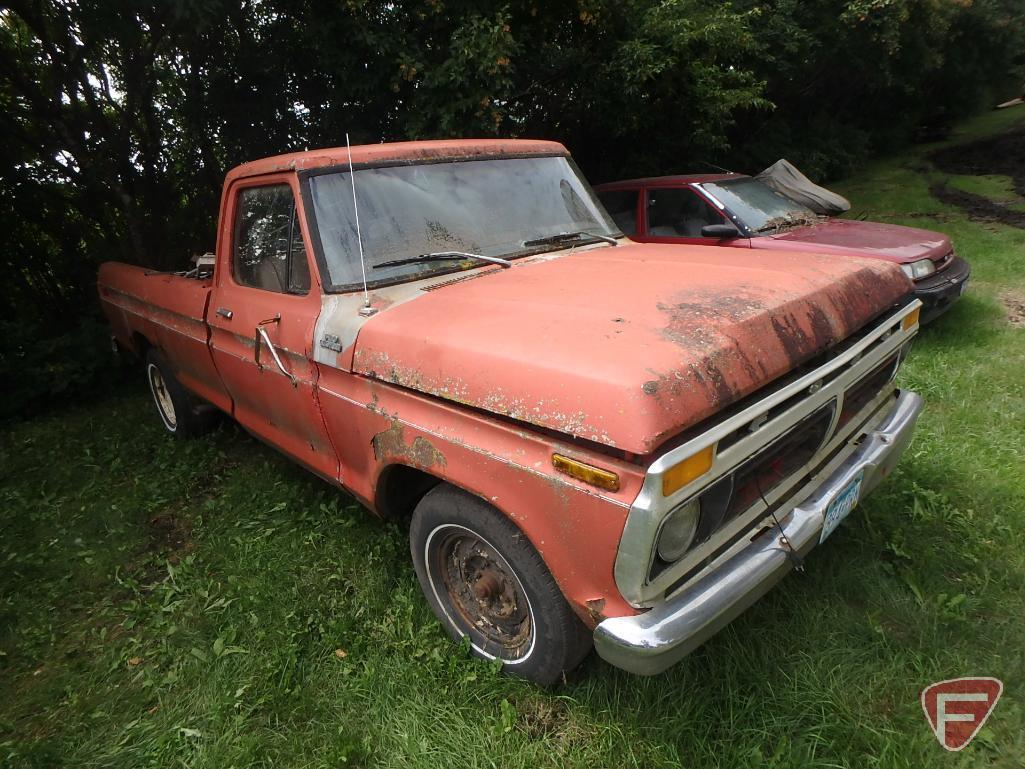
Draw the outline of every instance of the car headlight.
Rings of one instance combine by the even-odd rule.
[[[677,561],[686,553],[694,539],[699,521],[700,505],[696,498],[672,511],[666,518],[659,533],[656,548],[657,554],[664,562],[671,563]]]
[[[918,280],[927,276],[937,271],[935,265],[931,259],[922,259],[909,264],[902,264],[901,268],[911,280]]]

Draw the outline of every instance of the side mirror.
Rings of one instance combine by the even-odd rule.
[[[736,238],[741,237],[741,233],[734,224],[713,224],[704,226],[701,228],[701,236],[706,238],[725,239]]]

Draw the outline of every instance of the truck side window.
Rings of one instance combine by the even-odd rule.
[[[236,280],[242,285],[283,293],[307,293],[310,287],[309,271],[292,191],[287,184],[247,188],[239,192],[235,229],[234,272]]]
[[[715,209],[691,190],[678,188],[649,189],[648,196],[648,235],[658,237],[686,237],[697,238],[702,237],[701,230],[705,225],[722,224],[725,220]]]
[[[623,191],[608,191],[598,193],[599,198],[616,224],[625,235],[632,236],[636,235],[638,190],[625,190]]]

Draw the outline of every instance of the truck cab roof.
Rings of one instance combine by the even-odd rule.
[[[458,139],[450,140],[396,142],[351,146],[351,159],[354,166],[429,163],[447,160],[470,160],[479,158],[518,157],[537,155],[569,155],[562,143],[540,140],[480,139]],[[285,171],[301,171],[349,164],[349,148],[342,146],[277,155],[248,162],[235,167],[228,172],[226,179],[227,185],[238,179]]]

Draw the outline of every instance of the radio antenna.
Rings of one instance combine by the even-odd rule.
[[[362,276],[364,300],[364,305],[359,312],[360,315],[369,316],[375,314],[376,310],[371,307],[368,288],[364,252],[361,235],[359,220],[354,173],[351,152],[351,147],[348,133],[346,133],[346,143],[351,184],[357,236]]]
[[[702,160],[698,162],[705,166],[722,172],[728,174],[733,175],[735,172],[732,171],[706,161]]]

